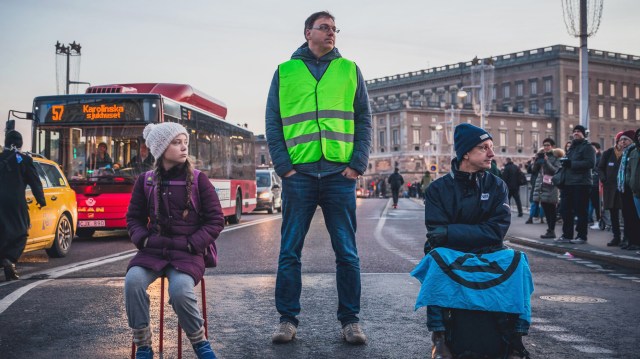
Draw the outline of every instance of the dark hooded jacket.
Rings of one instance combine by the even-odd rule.
[[[371,143],[371,111],[369,105],[369,100],[364,79],[358,67],[357,70],[358,83],[354,101],[354,145],[353,154],[349,164],[330,162],[323,157],[317,162],[293,165],[289,155],[284,137],[279,98],[279,72],[275,72],[268,95],[266,111],[266,135],[272,160],[277,174],[281,176],[294,169],[298,172],[316,177],[322,177],[341,172],[348,166],[363,175],[367,167]],[[318,60],[305,43],[292,54],[291,59],[302,59],[312,75],[318,80],[322,77],[332,60],[342,57],[336,47]]]
[[[5,149],[0,155],[0,249],[10,242],[25,239],[27,235],[30,222],[29,213],[25,195],[26,186],[29,185],[37,203],[42,206],[46,205],[46,202],[41,181],[38,175],[32,159],[28,154],[22,153],[12,150]],[[7,255],[13,261],[19,259],[14,257],[18,257],[22,254],[21,253],[0,253],[0,256]]]
[[[186,186],[172,186],[160,185],[159,189],[163,202],[160,207],[159,218],[155,218],[155,194],[151,194],[148,201],[145,193],[145,176],[139,176],[136,181],[127,213],[127,227],[131,240],[139,251],[130,262],[128,268],[139,266],[158,272],[169,265],[192,276],[197,285],[204,273],[205,267],[203,254],[209,243],[218,237],[224,226],[224,217],[216,191],[204,172],[201,172],[197,179],[200,198],[200,211],[190,210],[184,219],[183,212],[186,208]],[[163,180],[185,181],[186,177],[185,165],[173,168],[162,175]],[[159,221],[161,224],[162,232],[157,231]]]
[[[592,172],[596,164],[596,152],[588,140],[586,139],[574,139],[566,155],[566,156],[571,162],[571,167],[566,169],[565,170],[565,185],[569,186],[574,185],[592,186]]]
[[[427,189],[425,196],[425,224],[428,230],[437,227],[446,226],[448,237],[446,247],[467,252],[476,252],[491,248],[502,248],[503,240],[510,226],[511,212],[508,202],[508,190],[506,184],[501,179],[490,173],[481,171],[473,174],[459,171],[457,159],[453,159],[451,166],[452,170],[449,174],[434,181]]]

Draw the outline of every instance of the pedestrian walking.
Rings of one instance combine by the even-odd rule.
[[[621,242],[620,212],[622,205],[620,193],[617,188],[617,178],[623,152],[631,143],[631,139],[627,136],[623,136],[624,132],[619,132],[615,137],[615,146],[604,151],[598,164],[599,179],[603,187],[603,208],[609,212],[613,237],[607,244],[607,246],[619,246]]]
[[[565,179],[563,191],[561,193],[561,206],[563,226],[563,232],[562,236],[556,239],[556,243],[563,243],[570,242],[574,244],[583,244],[587,242],[587,231],[588,229],[587,218],[589,195],[591,187],[592,177],[592,171],[595,165],[595,152],[590,143],[586,140],[587,134],[586,128],[580,125],[576,125],[572,131],[573,139],[566,156],[561,159],[561,164],[565,172]],[[578,217],[575,228],[577,235],[575,239],[573,238],[574,232],[574,217]]]
[[[398,204],[399,193],[402,188],[404,181],[403,177],[399,173],[399,169],[395,168],[393,173],[388,178],[388,182],[390,185],[392,193],[393,204],[393,208],[396,209]]]
[[[511,222],[511,213],[508,203],[508,189],[505,182],[489,172],[491,168],[491,161],[494,155],[492,136],[485,130],[466,123],[456,126],[454,133],[454,145],[456,156],[452,161],[452,169],[450,175],[441,177],[433,182],[428,188],[425,194],[425,221],[428,239],[425,245],[425,255],[435,248],[443,247],[469,253],[485,253],[503,249],[503,241]],[[427,327],[432,333],[432,358],[451,358],[452,354],[445,342],[445,329],[444,310],[441,306],[427,305]],[[519,358],[527,355],[521,336],[528,334],[529,322],[518,318],[514,332],[509,333],[508,340],[513,345],[509,358]]]
[[[338,297],[337,319],[341,322],[343,338],[350,344],[365,344],[366,337],[359,323],[361,287],[360,264],[355,240],[356,224],[355,185],[357,177],[366,171],[371,144],[371,116],[368,96],[364,79],[355,63],[342,57],[335,45],[338,32],[333,15],[325,11],[313,13],[306,20],[304,26],[305,43],[296,50],[289,61],[280,64],[274,75],[267,100],[266,119],[266,131],[270,153],[277,173],[283,178],[282,199],[283,203],[281,241],[275,292],[275,304],[280,317],[278,326],[272,337],[273,343],[288,343],[295,337],[299,320],[301,287],[301,254],[305,238],[317,207],[321,206],[336,258],[336,277]],[[384,180],[378,184],[384,197]]]
[[[505,166],[502,172],[502,179],[507,185],[509,192],[508,196],[509,200],[508,199],[509,204],[513,197],[517,206],[518,218],[523,216],[522,204],[520,196],[519,191],[521,184],[521,170],[515,165],[510,157],[507,157]]]
[[[559,190],[552,182],[552,177],[561,166],[560,160],[565,154],[563,150],[558,148],[554,148],[555,144],[554,140],[550,138],[546,138],[543,142],[542,159],[542,163],[536,162],[531,171],[537,173],[536,181],[533,190],[533,201],[540,203],[546,217],[548,227],[546,232],[539,237],[545,239],[555,239],[556,210],[559,199]]]
[[[424,194],[426,190],[430,184],[432,180],[430,171],[426,170],[421,180],[420,187],[420,194],[421,198],[424,198]]]
[[[133,340],[137,347],[136,358],[153,358],[147,287],[161,276],[166,276],[169,282],[168,291],[171,304],[198,358],[212,359],[216,357],[205,334],[204,320],[198,308],[194,287],[203,277],[205,270],[205,257],[213,257],[212,244],[224,227],[224,217],[216,191],[204,172],[195,171],[188,158],[189,138],[187,130],[180,124],[168,122],[157,124],[149,124],[144,130],[144,137],[152,155],[156,158],[155,169],[139,176],[135,183],[127,214],[127,227],[131,240],[138,250],[128,265],[124,288],[125,306],[129,325],[133,333]]]
[[[0,207],[0,260],[2,264],[6,281],[20,279],[15,265],[22,254],[26,245],[28,230],[30,226],[30,217],[25,195],[26,185],[30,186],[32,193],[36,200],[39,210],[46,205],[42,184],[34,166],[32,158],[28,154],[20,152],[23,143],[22,136],[18,131],[13,130],[6,132],[3,152],[0,155]]]

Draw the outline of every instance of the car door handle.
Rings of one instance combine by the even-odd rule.
[[[27,204],[29,204],[33,203],[33,199],[31,198],[27,198],[26,201]]]
[[[52,202],[53,201],[57,200],[57,198],[55,195],[51,197]]]

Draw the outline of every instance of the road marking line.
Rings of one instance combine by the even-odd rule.
[[[595,354],[613,354],[614,352],[608,349],[602,348],[597,346],[581,345],[572,345],[570,346],[577,350],[584,353]]]
[[[389,199],[386,205],[374,230],[374,236],[377,242],[385,249],[412,263],[412,264],[417,265],[421,260],[405,253],[395,247],[386,240],[382,234],[382,230],[386,221],[387,217],[387,213],[389,208],[389,204],[391,203],[391,199]]]

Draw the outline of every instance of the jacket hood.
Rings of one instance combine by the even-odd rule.
[[[308,43],[304,43],[292,54],[291,59],[300,59],[304,61],[315,61],[317,60],[325,62],[329,62],[335,59],[342,57],[337,48],[335,47],[328,53],[323,56],[319,59],[317,59],[310,49]]]
[[[554,156],[560,158],[565,156],[565,152],[564,150],[559,148],[556,148],[552,150]]]

